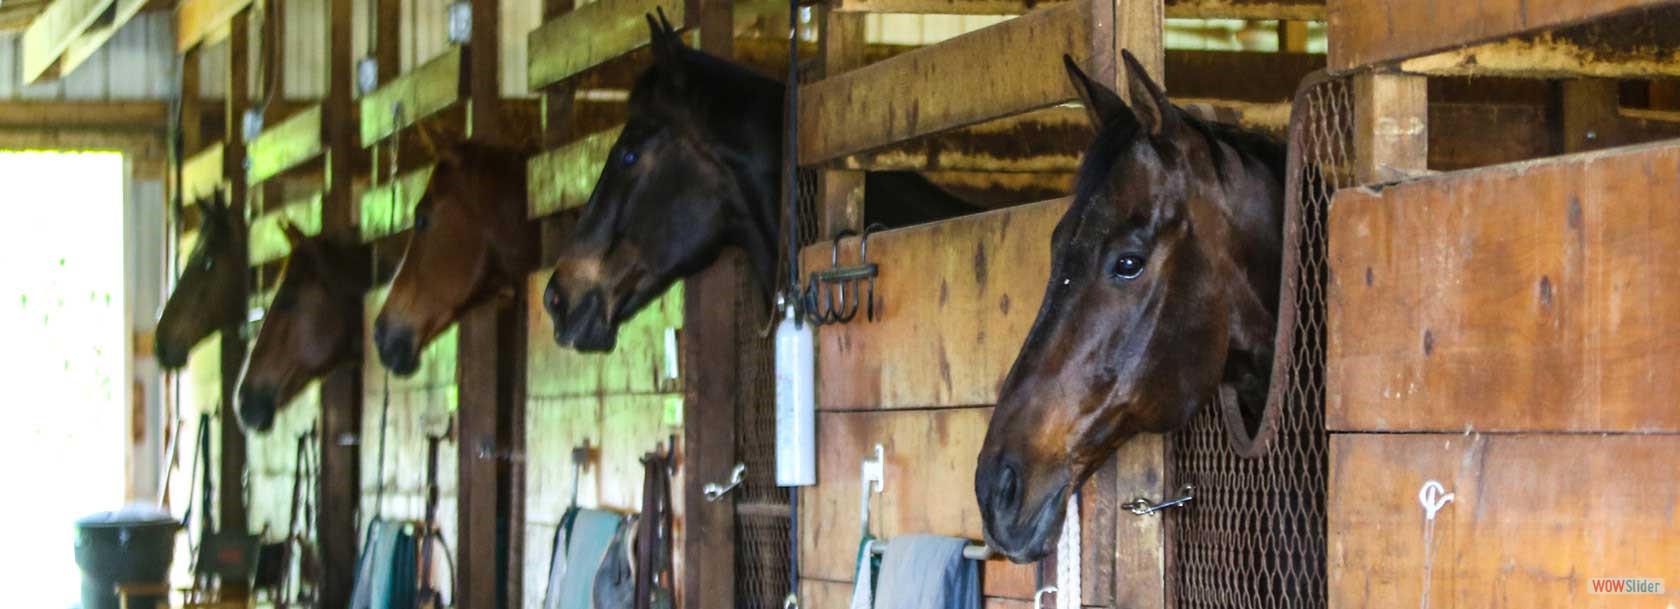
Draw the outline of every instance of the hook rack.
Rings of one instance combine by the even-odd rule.
[[[847,266],[839,265],[840,242],[846,237],[858,235],[849,228],[836,234],[832,243],[830,268],[812,272],[800,297],[807,320],[814,325],[841,324],[848,323],[854,319],[860,307],[860,299],[864,302],[867,320],[875,321],[875,285],[880,266],[870,262],[867,256],[868,239],[873,232],[885,229],[881,224],[873,224],[865,228],[860,240],[859,264]],[[860,286],[867,279],[868,292],[860,298]]]
[[[870,495],[882,493],[884,489],[884,447],[880,444],[876,444],[873,449],[874,459],[865,458],[861,463],[859,495],[860,499],[860,521],[863,531],[868,532],[870,520]]]

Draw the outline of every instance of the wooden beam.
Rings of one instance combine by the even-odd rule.
[[[318,235],[322,228],[322,196],[319,192],[289,201],[251,221],[248,241],[249,261],[252,266],[260,266],[282,259],[290,254],[290,245],[281,230],[282,223],[290,223],[306,235]]]
[[[73,41],[66,49],[60,61],[59,73],[65,75],[71,74],[78,67],[101,48],[123,27],[145,8],[150,0],[116,0],[111,11],[112,17],[108,23],[100,20]]]
[[[1471,4],[1454,0],[1399,0],[1391,2],[1367,2],[1359,0],[1329,0],[1329,65],[1333,72],[1348,72],[1362,67],[1389,64],[1432,53],[1517,35],[1599,19],[1644,8],[1652,8],[1670,4],[1670,0],[1490,0]]]
[[[393,79],[373,92],[362,97],[360,101],[360,146],[370,147],[400,130],[413,124],[468,97],[466,61],[467,49],[455,45],[437,57],[414,69]]]
[[[54,0],[34,20],[24,32],[19,42],[21,77],[22,84],[34,83],[46,77],[57,77],[60,73],[58,66],[61,58],[67,49],[112,6],[115,0]]]
[[[1340,190],[1331,208],[1327,420],[1331,429],[1395,432],[1434,431],[1579,431],[1644,433],[1680,431],[1680,411],[1656,405],[1680,388],[1670,371],[1680,364],[1680,345],[1668,339],[1680,296],[1672,287],[1680,280],[1664,253],[1680,246],[1680,210],[1667,202],[1680,184],[1680,146],[1667,142],[1447,174],[1373,191]]]
[[[242,330],[249,287],[242,280],[237,296],[227,305],[236,309],[236,324],[220,329],[221,406],[218,418],[219,460],[219,505],[221,530],[243,534],[249,531],[244,481],[246,456],[245,439],[234,404],[246,357],[246,345]],[[246,206],[246,182],[244,176],[244,146],[238,134],[242,111],[247,106],[248,64],[252,43],[249,33],[250,11],[241,11],[233,17],[230,26],[230,53],[226,70],[225,127],[226,141],[222,153],[222,173],[228,185],[225,201],[233,218],[243,218]],[[223,581],[223,598],[242,599],[247,592],[246,583]],[[241,242],[234,250],[234,263],[241,269],[248,267],[246,246]]]
[[[1090,64],[1095,43],[1089,5],[1084,2],[1058,5],[861,68],[805,86],[800,96],[799,156],[803,164],[819,163],[929,134],[1045,107],[1073,98],[1073,92],[1064,79],[1045,76],[1061,73],[1061,54],[1071,54],[1079,61]]]
[[[1169,0],[1165,5],[1165,16],[1173,18],[1204,19],[1228,19],[1321,21],[1325,19],[1325,3],[1321,0]],[[1044,6],[1058,3],[1063,0],[843,0],[835,4],[837,11],[864,13],[905,13],[983,15],[1019,15]]]
[[[860,230],[864,228],[866,192],[866,174],[849,167],[844,170],[829,170],[821,172],[818,177],[821,195],[818,219],[818,239],[825,239],[846,230]],[[825,77],[837,75],[867,65],[867,48],[865,15],[860,13],[842,13],[831,7],[822,7],[820,15],[821,66]]]
[[[233,17],[251,4],[252,0],[181,0],[176,8],[176,52],[184,53],[202,42],[208,42],[220,36],[218,31],[224,31]]]
[[[53,129],[130,130],[161,131],[168,126],[169,103],[164,102],[142,101],[47,101],[13,100],[0,103],[0,129],[40,128],[45,127]]]
[[[591,195],[612,147],[623,129],[621,125],[608,130],[592,134],[555,150],[531,157],[528,168],[528,217],[536,218],[583,206]]]
[[[323,565],[354,565],[359,548],[357,515],[360,509],[361,465],[360,443],[343,440],[362,437],[364,360],[375,351],[364,348],[363,358],[335,369],[322,379],[318,388],[321,405],[319,446],[318,502],[316,538]],[[320,229],[339,234],[351,234],[359,222],[359,210],[354,196],[352,161],[356,152],[356,107],[352,97],[352,14],[355,0],[328,0],[323,24],[327,33],[327,95],[321,107],[321,131],[326,149],[326,177],[318,215]],[[331,569],[321,575],[318,593],[319,607],[336,609],[350,606],[355,573],[348,569]],[[384,50],[400,24],[384,19],[388,0],[380,0],[379,49]],[[356,332],[366,336],[362,316],[355,317]]]
[[[647,45],[649,32],[643,16],[660,9],[679,29],[691,28],[687,12],[688,0],[603,0],[582,6],[556,19],[550,20],[530,32],[528,40],[529,57],[528,84],[531,90],[539,90],[574,76],[614,58]]]
[[[1673,526],[1674,506],[1680,503],[1680,480],[1673,476],[1674,455],[1680,454],[1680,436],[1516,435],[1452,434],[1332,434],[1330,438],[1328,604],[1332,607],[1454,607],[1464,609],[1510,607],[1664,605],[1672,595],[1594,596],[1591,578],[1657,577],[1680,570],[1680,527]],[[1420,488],[1427,481],[1438,481],[1452,497],[1430,521],[1419,505]]]
[[[1427,79],[1416,75],[1381,73],[1363,73],[1355,76],[1354,89],[1356,180],[1365,184],[1393,181],[1415,176],[1427,171],[1428,138]]]
[[[360,198],[358,226],[362,242],[371,242],[402,232],[412,226],[414,207],[427,190],[435,165],[428,165],[398,176],[394,182],[389,182],[367,189]]]
[[[1491,76],[1533,78],[1569,78],[1582,76],[1617,79],[1680,78],[1680,51],[1671,47],[1616,44],[1624,50],[1589,44],[1548,33],[1483,44],[1416,57],[1399,63],[1402,71],[1433,76]]]
[[[208,197],[219,188],[223,188],[227,182],[225,172],[224,145],[218,141],[200,152],[189,157],[183,163],[181,185],[184,205],[193,205],[198,198]]]
[[[323,139],[323,110],[321,105],[314,105],[266,129],[248,143],[249,170],[248,179],[253,184],[259,184],[321,157],[325,150]]]

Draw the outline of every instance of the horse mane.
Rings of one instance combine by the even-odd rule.
[[[1219,144],[1226,144],[1241,154],[1258,160],[1281,181],[1286,172],[1287,149],[1283,141],[1272,135],[1226,123],[1201,119],[1174,106],[1182,123],[1207,141],[1216,172],[1223,166],[1225,150]],[[1087,151],[1076,179],[1075,200],[1087,200],[1100,188],[1110,169],[1122,153],[1129,149],[1140,126],[1135,121],[1117,120],[1104,125]]]

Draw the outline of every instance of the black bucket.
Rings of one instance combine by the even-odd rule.
[[[127,584],[167,584],[175,546],[175,535],[182,525],[170,513],[148,506],[135,506],[118,511],[96,513],[77,521],[75,559],[83,574],[81,598],[83,609],[117,609],[119,605],[115,586]],[[153,609],[167,598],[130,596],[129,609]]]

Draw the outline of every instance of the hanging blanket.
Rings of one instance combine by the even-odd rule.
[[[592,591],[595,579],[615,533],[623,522],[622,515],[605,510],[572,508],[564,517],[555,541],[544,609],[593,609]]]
[[[874,602],[875,609],[980,609],[981,601],[979,562],[963,558],[962,551],[969,541],[957,538],[921,535],[909,535],[893,538],[888,546],[880,568]]]

